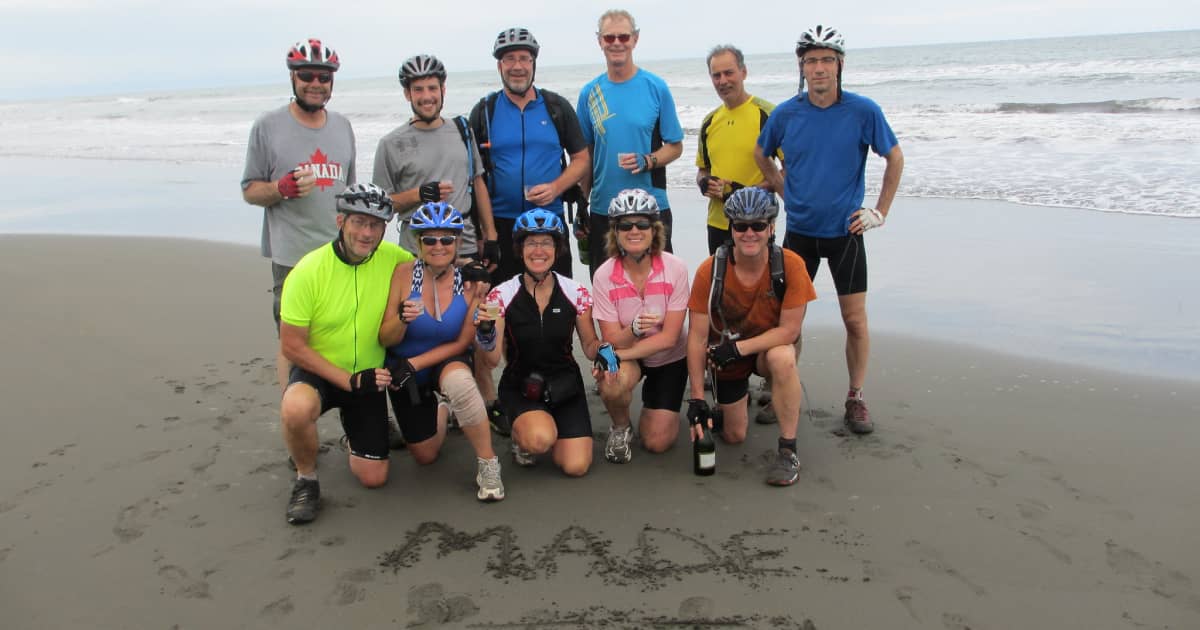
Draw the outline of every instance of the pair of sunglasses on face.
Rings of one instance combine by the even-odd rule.
[[[762,232],[766,231],[770,224],[766,222],[731,222],[730,227],[735,232],[741,233],[751,229],[756,232]]]
[[[650,229],[652,225],[650,221],[646,220],[642,220],[638,221],[621,221],[617,223],[617,228],[619,231],[626,232],[630,231],[636,227],[638,229],[644,231]]]
[[[424,236],[420,237],[420,242],[426,246],[433,246],[439,243],[444,246],[452,245],[457,239],[459,237],[452,235],[445,235],[440,237],[434,236]]]
[[[623,33],[619,34],[607,34],[601,35],[602,40],[608,44],[612,44],[619,40],[622,44],[627,43],[631,40],[632,36],[630,33]]]
[[[327,84],[331,82],[333,76],[331,72],[317,72],[300,70],[295,73],[297,78],[306,83],[311,83],[314,79],[323,84]]]

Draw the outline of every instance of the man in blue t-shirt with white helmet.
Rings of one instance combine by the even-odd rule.
[[[822,258],[828,259],[847,333],[846,351],[849,385],[844,418],[847,428],[860,435],[875,430],[862,394],[869,354],[869,339],[866,311],[867,271],[863,232],[883,225],[897,191],[903,168],[903,153],[878,104],[867,98],[841,89],[846,47],[842,35],[835,29],[819,25],[803,33],[795,47],[803,82],[809,89],[779,105],[770,116],[758,140],[755,159],[772,189],[783,192],[786,214],[785,246],[804,258],[809,275],[814,277]],[[865,167],[868,148],[885,159],[886,165],[876,207],[862,207],[865,193]],[[786,180],[771,156],[781,149],[786,163]]]

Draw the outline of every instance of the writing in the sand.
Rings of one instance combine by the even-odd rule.
[[[583,527],[569,526],[558,532],[547,544],[528,555],[521,551],[512,526],[494,526],[475,533],[460,531],[444,523],[424,522],[408,533],[401,546],[381,556],[381,565],[396,572],[412,567],[421,561],[422,551],[436,540],[437,558],[457,552],[468,552],[480,547],[491,550],[486,562],[486,571],[495,577],[528,580],[553,577],[559,570],[559,560],[565,556],[584,558],[588,576],[597,576],[610,583],[641,583],[649,585],[665,580],[703,573],[720,573],[740,579],[756,580],[770,576],[790,576],[800,573],[800,567],[779,566],[785,558],[790,531],[774,529],[746,531],[734,534],[716,545],[674,528],[642,527],[629,553],[611,552],[612,541]]]

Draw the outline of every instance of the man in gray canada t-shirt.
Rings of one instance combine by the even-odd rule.
[[[315,38],[294,44],[286,56],[294,98],[288,105],[265,113],[256,120],[250,132],[245,167],[241,184],[244,201],[264,208],[262,254],[272,260],[274,304],[273,312],[277,328],[279,323],[280,296],[284,279],[303,255],[333,240],[337,233],[335,196],[355,180],[355,141],[351,125],[346,118],[324,108],[332,93],[334,74],[341,65],[336,52]],[[287,383],[290,365],[281,354],[276,359],[281,387]]]
[[[407,227],[407,220],[421,203],[446,201],[461,212],[465,220],[465,227],[458,251],[459,257],[479,259],[490,265],[499,259],[497,238],[481,160],[473,138],[468,149],[456,122],[440,116],[444,101],[446,72],[441,62],[431,55],[418,55],[403,62],[399,76],[414,117],[383,137],[377,146],[372,182],[388,192],[402,220],[400,227],[400,246],[414,252],[419,251],[412,233]]]

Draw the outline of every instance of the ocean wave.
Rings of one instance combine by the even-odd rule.
[[[1131,100],[1111,100],[1092,102],[1058,103],[999,103],[993,111],[1001,113],[1068,114],[1077,113],[1125,114],[1132,113],[1158,113],[1165,112],[1176,113],[1183,112],[1200,113],[1200,99],[1168,98],[1151,98]]]

